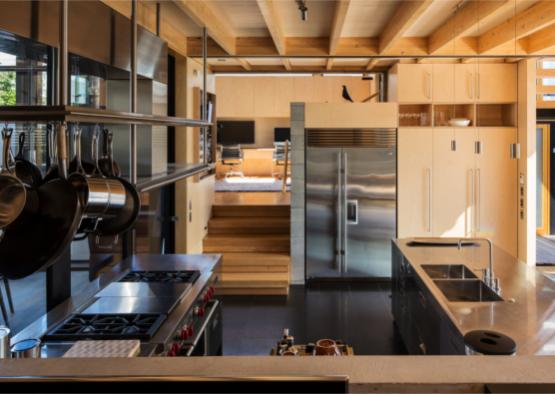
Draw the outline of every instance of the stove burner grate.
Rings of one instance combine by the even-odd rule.
[[[201,274],[197,271],[131,271],[118,282],[146,282],[175,283],[194,283]]]
[[[151,339],[166,317],[164,314],[74,314],[67,319],[44,336],[43,340],[72,340],[95,339],[138,339],[142,341],[147,341]]]

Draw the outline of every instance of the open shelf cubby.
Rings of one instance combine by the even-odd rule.
[[[408,126],[427,127],[431,126],[432,108],[431,104],[400,104],[399,107],[399,126]]]
[[[461,118],[468,119],[471,121],[469,125],[470,127],[475,125],[474,106],[473,104],[437,104],[433,106],[434,118],[434,127],[449,127],[449,120],[456,118]]]
[[[513,103],[508,104],[476,104],[476,125],[479,127],[516,127],[516,116],[517,106]]]

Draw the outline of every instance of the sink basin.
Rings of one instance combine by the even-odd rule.
[[[447,299],[451,302],[485,302],[502,301],[504,300],[491,289],[482,281],[477,279],[457,280],[443,280],[439,279],[434,281],[435,285],[440,289]]]
[[[429,277],[433,279],[478,279],[476,275],[468,268],[464,265],[460,264],[453,264],[431,265],[421,265],[422,269],[426,272]]]

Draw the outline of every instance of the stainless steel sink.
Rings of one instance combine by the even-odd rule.
[[[433,281],[450,302],[489,302],[502,301],[504,300],[482,281],[478,279],[468,279],[464,280],[458,279],[437,279]]]
[[[460,264],[450,264],[432,265],[429,264],[421,266],[428,276],[433,279],[478,279],[476,275],[468,268],[464,265]]]

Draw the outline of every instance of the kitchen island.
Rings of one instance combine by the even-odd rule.
[[[459,248],[456,240],[452,240],[451,245],[414,245],[411,239],[393,240],[393,285],[392,308],[397,326],[410,353],[415,354],[465,354],[463,335],[474,330],[489,330],[507,335],[516,341],[516,355],[555,355],[555,282],[532,266],[527,266],[500,249],[493,246],[493,274],[499,280],[501,300],[486,300],[471,302],[467,299],[450,300],[440,288],[446,282],[441,279],[434,282],[430,275],[434,267],[444,266],[465,265],[469,270],[468,275],[482,279],[482,270],[489,266],[488,242],[480,241],[471,242]]]

